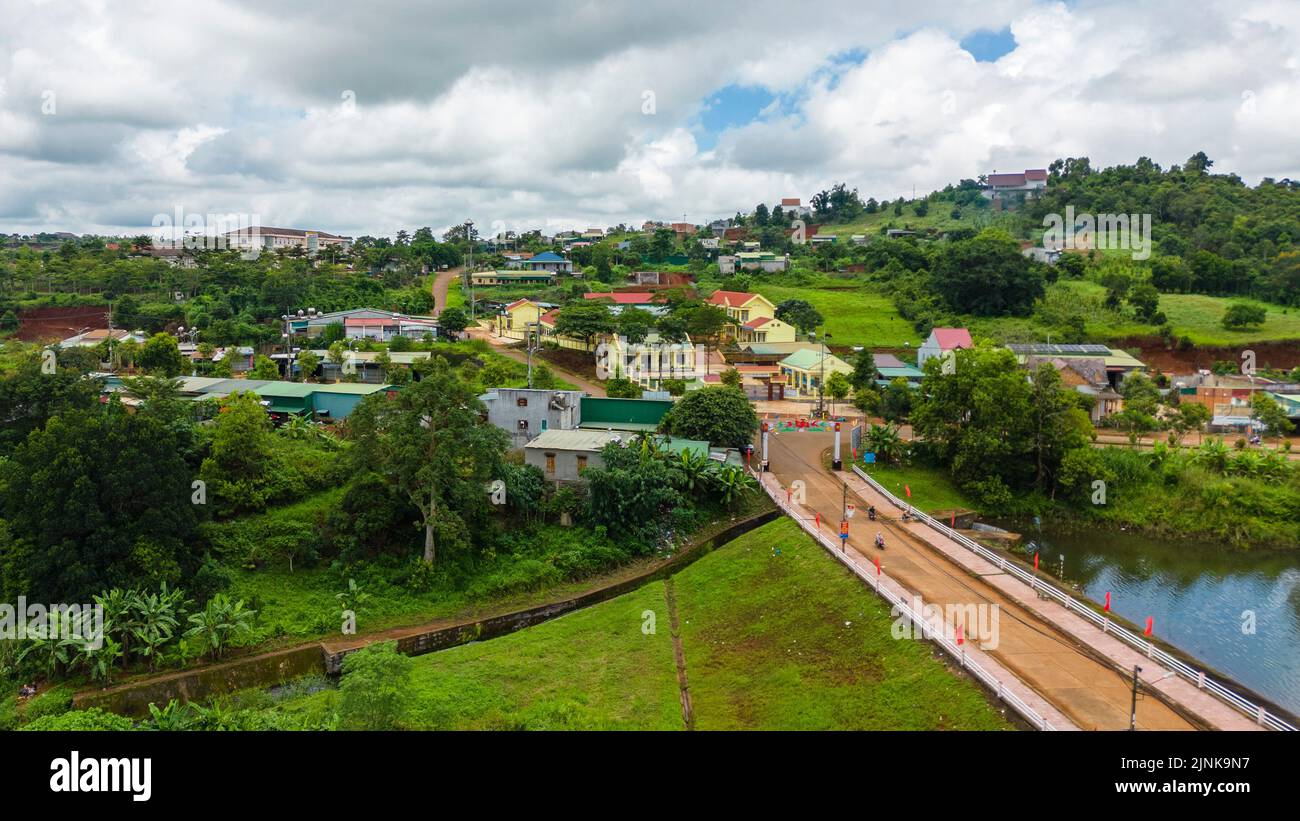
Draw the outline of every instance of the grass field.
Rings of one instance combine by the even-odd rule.
[[[755,283],[754,289],[776,304],[788,299],[803,299],[813,305],[826,319],[825,330],[831,334],[833,346],[855,346],[901,348],[909,341],[914,348],[922,341],[910,323],[899,315],[891,299],[886,295],[849,281],[829,287],[824,285],[803,287],[770,284],[760,281]]]
[[[958,489],[944,469],[913,465],[905,467],[877,465],[863,465],[865,471],[892,493],[900,498],[907,499],[905,486],[911,489],[911,500],[914,506],[925,512],[962,508],[977,510],[977,506]]]
[[[784,517],[735,540],[677,574],[672,581],[697,729],[1005,729],[1010,727],[975,685],[951,673],[925,643],[891,639],[889,608]],[[683,729],[665,583],[656,581],[621,597],[505,637],[416,658],[412,681],[413,705],[404,724],[419,729]],[[329,711],[338,692],[325,689],[269,708],[284,714],[320,715]],[[647,611],[654,614],[655,631],[646,634]]]

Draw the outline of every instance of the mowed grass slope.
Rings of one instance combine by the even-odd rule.
[[[1009,726],[972,682],[957,677],[933,656],[930,643],[892,639],[889,607],[788,519],[782,518],[701,559],[676,578],[676,597],[697,729],[775,729],[798,730],[861,729],[1004,729]]]
[[[928,643],[891,639],[888,607],[786,518],[757,529],[695,562],[673,578],[689,685],[697,729],[1005,729],[1009,726],[972,682],[957,677],[935,658]],[[616,599],[498,639],[417,657],[412,682],[413,705],[403,724],[414,729],[684,729],[664,582],[655,582]],[[329,710],[338,692],[329,689],[280,704],[274,710],[316,716]],[[655,632],[643,632],[647,610],[654,613]]]
[[[842,286],[781,286],[759,281],[752,288],[777,304],[789,299],[802,299],[813,305],[825,318],[824,330],[831,334],[830,344],[837,347],[859,345],[869,347],[902,348],[907,342],[916,347],[922,340],[910,323],[901,317],[889,296],[848,281]]]

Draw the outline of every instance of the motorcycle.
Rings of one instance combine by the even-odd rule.
[[[878,533],[875,538],[875,544],[877,549],[884,550],[885,546],[883,535]]]
[[[870,521],[875,521],[877,517],[876,509],[873,506],[868,509],[868,517]]]

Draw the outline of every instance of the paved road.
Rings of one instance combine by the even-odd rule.
[[[856,517],[850,529],[849,548],[870,559],[879,556],[891,575],[930,603],[958,605],[992,603],[999,605],[999,642],[990,654],[1084,729],[1128,730],[1131,693],[1130,682],[1110,665],[1097,660],[1082,644],[1043,620],[993,585],[995,572],[977,578],[890,518],[872,523]],[[840,521],[842,484],[822,467],[821,454],[831,443],[831,433],[790,432],[770,437],[770,462],[772,471],[785,487],[798,478],[806,483],[806,507],[821,514],[823,521],[833,523]],[[1191,722],[1151,695],[1138,700],[1138,726],[1142,729],[1196,729]],[[890,509],[881,498],[860,498],[851,490],[848,499],[864,511],[869,501],[881,512]],[[886,551],[880,553],[871,543],[878,529],[886,536]]]
[[[446,305],[449,287],[464,271],[464,267],[455,267],[447,270],[438,272],[435,276],[432,286],[432,292],[434,303],[434,308],[432,314],[435,318],[439,315]]]

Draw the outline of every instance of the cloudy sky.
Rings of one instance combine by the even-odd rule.
[[[159,214],[256,214],[262,225],[317,229],[356,236],[475,220],[481,231],[600,226],[651,219],[703,221],[792,195],[803,199],[839,180],[877,199],[923,192],[982,173],[1044,166],[1056,157],[1087,155],[1097,167],[1149,156],[1166,167],[1199,150],[1252,184],[1264,176],[1300,178],[1300,0],[1049,2],[1018,0],[840,2],[641,0],[634,2],[332,2],[328,0],[0,0],[0,231],[145,232]]]

